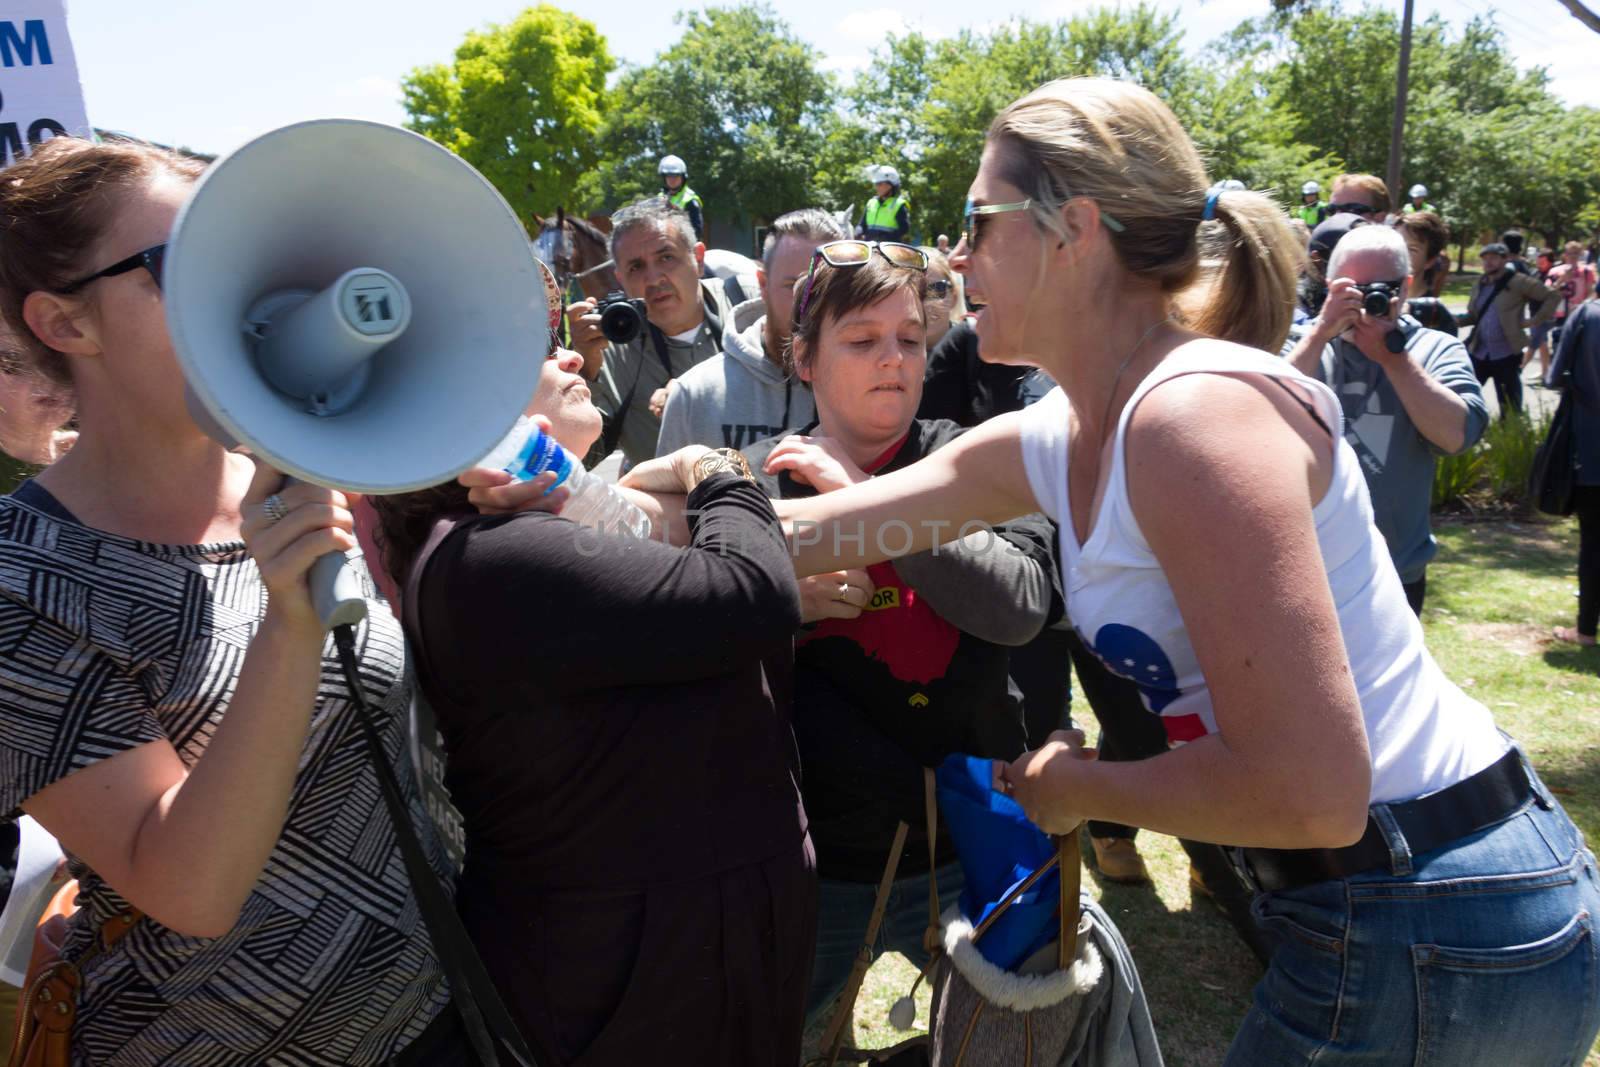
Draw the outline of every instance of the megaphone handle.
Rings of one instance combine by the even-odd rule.
[[[364,587],[350,557],[340,552],[330,552],[317,559],[308,574],[313,604],[325,630],[332,630],[335,626],[356,624],[366,617],[367,609]]]
[[[354,625],[366,618],[367,608],[364,586],[348,554],[340,552],[329,552],[315,561],[307,576],[313,605],[326,632],[340,625]],[[297,479],[289,477],[285,484],[293,484]]]

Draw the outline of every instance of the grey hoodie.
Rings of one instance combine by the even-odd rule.
[[[690,444],[739,449],[775,434],[807,425],[815,419],[815,408],[810,387],[769,361],[764,354],[765,309],[763,300],[754,298],[735,307],[723,337],[723,353],[700,363],[679,377],[663,413],[656,455],[664,455]]]

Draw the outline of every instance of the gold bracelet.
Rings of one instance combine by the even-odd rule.
[[[727,472],[754,482],[754,475],[746,459],[736,450],[729,448],[717,448],[709,451],[696,460],[693,467],[693,481],[696,486],[714,473]]]

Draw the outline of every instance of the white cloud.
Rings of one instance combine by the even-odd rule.
[[[820,65],[824,70],[842,74],[853,74],[866,68],[870,62],[870,56],[862,54],[850,55],[827,56],[822,60]]]

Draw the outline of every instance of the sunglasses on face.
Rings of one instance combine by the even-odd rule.
[[[817,263],[822,261],[835,268],[850,268],[862,266],[870,260],[874,250],[894,266],[926,272],[928,261],[926,254],[914,246],[897,242],[879,242],[859,240],[840,240],[826,243],[818,247],[813,256],[808,271],[806,284],[796,318],[803,319],[813,288]]]
[[[983,216],[1028,210],[1034,202],[1032,198],[1021,201],[1008,203],[977,205],[968,197],[963,214],[963,236],[969,253],[976,250],[979,237],[979,223]],[[1123,232],[1125,228],[1122,223],[1105,211],[1100,210],[1100,222],[1110,230],[1118,233]]]
[[[1356,203],[1338,203],[1329,205],[1329,215],[1351,213],[1366,216],[1376,213],[1377,209],[1364,204]]]
[[[969,252],[976,250],[979,238],[979,225],[983,216],[1023,211],[1031,207],[1033,202],[1031,198],[1016,202],[995,204],[977,205],[969,198],[966,202],[963,215],[963,236]]]
[[[162,274],[166,245],[163,243],[133,254],[93,274],[78,280],[59,290],[60,293],[69,295],[77,292],[89,284],[99,279],[127,273],[142,267],[148,270],[159,289],[162,283]]]

